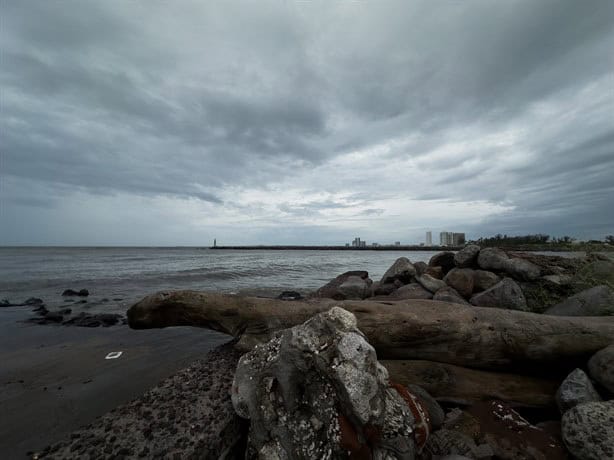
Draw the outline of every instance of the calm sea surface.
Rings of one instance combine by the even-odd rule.
[[[397,257],[406,256],[412,261],[428,261],[435,252],[395,251],[281,251],[251,250],[247,251],[213,250],[198,248],[8,248],[0,248],[0,298],[18,302],[30,297],[41,297],[48,306],[78,306],[86,310],[124,312],[135,301],[150,293],[166,289],[183,289],[212,290],[224,292],[245,292],[264,295],[275,295],[286,289],[304,291],[315,290],[342,272],[350,270],[367,270],[373,280],[378,280]],[[86,303],[77,305],[62,298],[61,293],[68,288],[78,290],[86,287],[90,293]]]

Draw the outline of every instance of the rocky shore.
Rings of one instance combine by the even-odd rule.
[[[614,263],[598,255],[569,259],[467,246],[462,251],[438,253],[426,264],[399,257],[379,281],[373,282],[366,271],[352,271],[342,274],[306,298],[288,291],[276,299],[237,296],[191,291],[160,292],[135,303],[127,313],[129,326],[136,329],[189,325],[207,328],[234,336],[236,341],[202,363],[196,363],[136,400],[43,452],[49,458],[79,458],[120,457],[301,459],[306,458],[425,459],[614,459]]]

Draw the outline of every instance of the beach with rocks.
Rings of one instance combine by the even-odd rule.
[[[464,458],[540,459],[561,458],[602,459],[614,456],[614,290],[614,263],[605,255],[591,254],[574,258],[507,251],[470,245],[458,252],[438,252],[428,262],[415,262],[401,256],[375,282],[364,269],[345,272],[309,294],[289,290],[273,298],[186,290],[157,292],[137,301],[117,323],[121,325],[90,330],[121,330],[135,334],[170,331],[210,334],[215,330],[220,340],[234,339],[203,356],[184,355],[185,362],[147,392],[74,430],[30,451],[31,458],[405,458],[409,459]],[[46,329],[70,325],[70,317],[44,328],[42,319],[27,327]],[[33,318],[44,318],[39,301],[28,301],[25,306],[39,310]]]

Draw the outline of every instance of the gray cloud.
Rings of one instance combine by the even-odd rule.
[[[3,4],[0,28],[0,162],[1,220],[32,221],[36,209],[53,204],[57,214],[41,213],[56,236],[47,238],[44,224],[25,233],[10,225],[0,235],[0,243],[106,241],[90,236],[97,229],[71,230],[63,241],[61,229],[69,209],[110,208],[97,217],[99,230],[113,226],[119,212],[136,215],[134,226],[145,233],[155,219],[169,213],[184,227],[146,237],[153,244],[189,244],[221,230],[241,243],[288,241],[310,234],[311,239],[330,243],[343,234],[361,229],[378,239],[417,239],[425,228],[456,226],[479,235],[489,232],[542,232],[598,238],[614,230],[614,214],[608,208],[614,197],[614,132],[609,121],[614,108],[613,82],[614,10],[611,1],[518,1],[501,4],[485,1],[459,3],[405,2],[231,2],[223,5],[198,2],[140,4],[132,2],[18,2]],[[114,233],[109,245],[135,239]],[[259,232],[244,229],[261,224]]]

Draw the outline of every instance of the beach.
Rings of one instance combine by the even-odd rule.
[[[25,324],[18,321],[31,316],[29,309],[22,307],[3,308],[0,318],[0,380],[2,387],[0,394],[0,452],[3,459],[26,458],[26,452],[38,452],[48,445],[64,438],[81,426],[86,425],[113,409],[136,398],[166,378],[206,355],[208,351],[228,341],[230,337],[210,331],[187,327],[181,327],[142,331],[135,331],[124,325],[107,328],[89,328]],[[105,356],[112,351],[123,351],[118,359],[106,360]]]

